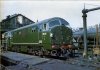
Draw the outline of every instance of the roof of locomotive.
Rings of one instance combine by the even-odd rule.
[[[50,22],[50,21],[58,19],[59,20],[65,21],[67,23],[62,23],[68,25],[69,27],[69,23],[64,19],[59,17],[55,17],[47,19],[37,22],[36,22],[33,24],[27,25],[13,30],[7,32],[12,32],[26,28],[31,27],[35,25],[43,24],[46,23]],[[5,33],[7,33],[6,31]]]

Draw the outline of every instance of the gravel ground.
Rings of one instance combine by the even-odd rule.
[[[25,65],[21,65],[19,64],[15,66],[11,66],[7,67],[10,68],[12,70],[100,70],[100,63],[90,61],[84,60],[86,59],[72,58],[74,59],[69,59],[65,61],[62,60],[52,59],[50,61],[43,63],[33,66],[32,65],[28,66],[24,64]]]
[[[42,70],[94,70],[94,68],[83,65],[71,64],[65,61],[57,60],[51,60],[50,62],[43,64],[34,66],[35,69],[34,70],[37,68],[37,69]]]
[[[45,62],[35,65],[27,65],[27,63],[25,64],[21,64],[21,63],[17,65],[13,66],[11,66],[7,67],[12,70],[100,70],[100,57],[99,55],[98,59],[93,57],[93,58],[84,59],[81,55],[80,57],[72,58],[70,58],[66,60],[51,59],[49,61]],[[98,60],[99,58],[99,62]]]

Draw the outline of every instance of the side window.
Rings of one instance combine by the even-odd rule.
[[[32,32],[35,32],[37,30],[34,28],[32,28]]]
[[[37,27],[35,26],[32,27],[32,32],[36,32],[37,31]]]
[[[37,30],[41,32],[42,31],[47,31],[48,29],[48,23],[43,23],[42,25],[42,23],[38,25],[39,30]]]
[[[57,20],[53,20],[49,22],[49,27],[54,27],[52,26],[60,25],[60,24],[59,20],[55,19]]]
[[[47,29],[47,24],[45,24],[47,23],[43,24],[43,31],[46,31]]]
[[[44,30],[46,30],[46,24],[43,25]]]

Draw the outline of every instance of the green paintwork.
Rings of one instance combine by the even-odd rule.
[[[16,31],[13,33],[13,42],[16,43],[38,43],[38,30],[36,29],[33,33],[32,31],[32,27],[28,28]]]
[[[51,45],[50,32],[48,31],[44,32],[40,31],[38,33],[38,29],[37,26],[34,26],[34,27],[30,27],[20,30],[18,30],[13,32],[13,36],[11,42],[13,43],[39,43],[39,41],[42,40],[42,45],[40,46],[42,46],[46,49],[51,49]],[[25,47],[21,46],[21,51],[23,52],[27,51],[26,48],[27,50],[27,46],[23,46]],[[34,30],[32,32],[32,28],[34,29],[35,28],[35,32]],[[46,33],[45,34],[45,35],[42,34]],[[17,45],[18,45],[19,44],[17,44]],[[39,44],[39,45],[40,45],[41,44]],[[31,46],[32,46],[33,45],[31,45]],[[33,46],[34,48],[34,45]],[[30,45],[30,44],[29,44],[29,45]]]
[[[42,36],[41,34],[42,37],[43,45],[45,49],[51,49],[51,43],[50,32],[42,32]],[[43,33],[45,34],[47,35],[43,35]]]
[[[72,40],[72,30],[70,28],[63,26],[58,26],[51,29],[53,30],[49,31],[39,31],[39,29],[37,25],[35,25],[33,26],[17,30],[13,32],[12,33],[12,37],[10,41],[10,48],[12,46],[16,46],[20,47],[20,51],[25,52],[27,52],[28,47],[35,48],[36,49],[41,46],[45,49],[49,50],[53,49],[51,47],[53,43],[55,43],[59,45],[60,46],[64,43],[62,42],[66,43],[70,43]],[[50,33],[54,33],[53,34],[55,38],[54,40],[50,37]],[[13,44],[16,43],[18,44]]]
[[[53,43],[56,44],[62,45],[63,44],[71,44],[72,42],[72,30],[70,28],[63,26],[58,27],[60,26],[58,26],[54,28],[50,31],[54,34],[54,39],[52,39]]]

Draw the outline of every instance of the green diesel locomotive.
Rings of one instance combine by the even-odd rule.
[[[61,18],[57,17],[55,17],[53,18],[48,19],[38,22],[36,22],[36,23],[21,27],[11,31],[5,33],[5,38],[7,41],[6,45],[7,45],[8,50],[19,52],[29,53],[37,55],[41,55],[54,54],[58,55],[58,52],[60,56],[62,53],[58,50],[64,49],[64,50],[69,48],[71,47],[67,46],[72,44],[72,30],[69,25],[69,23],[65,20]]]

